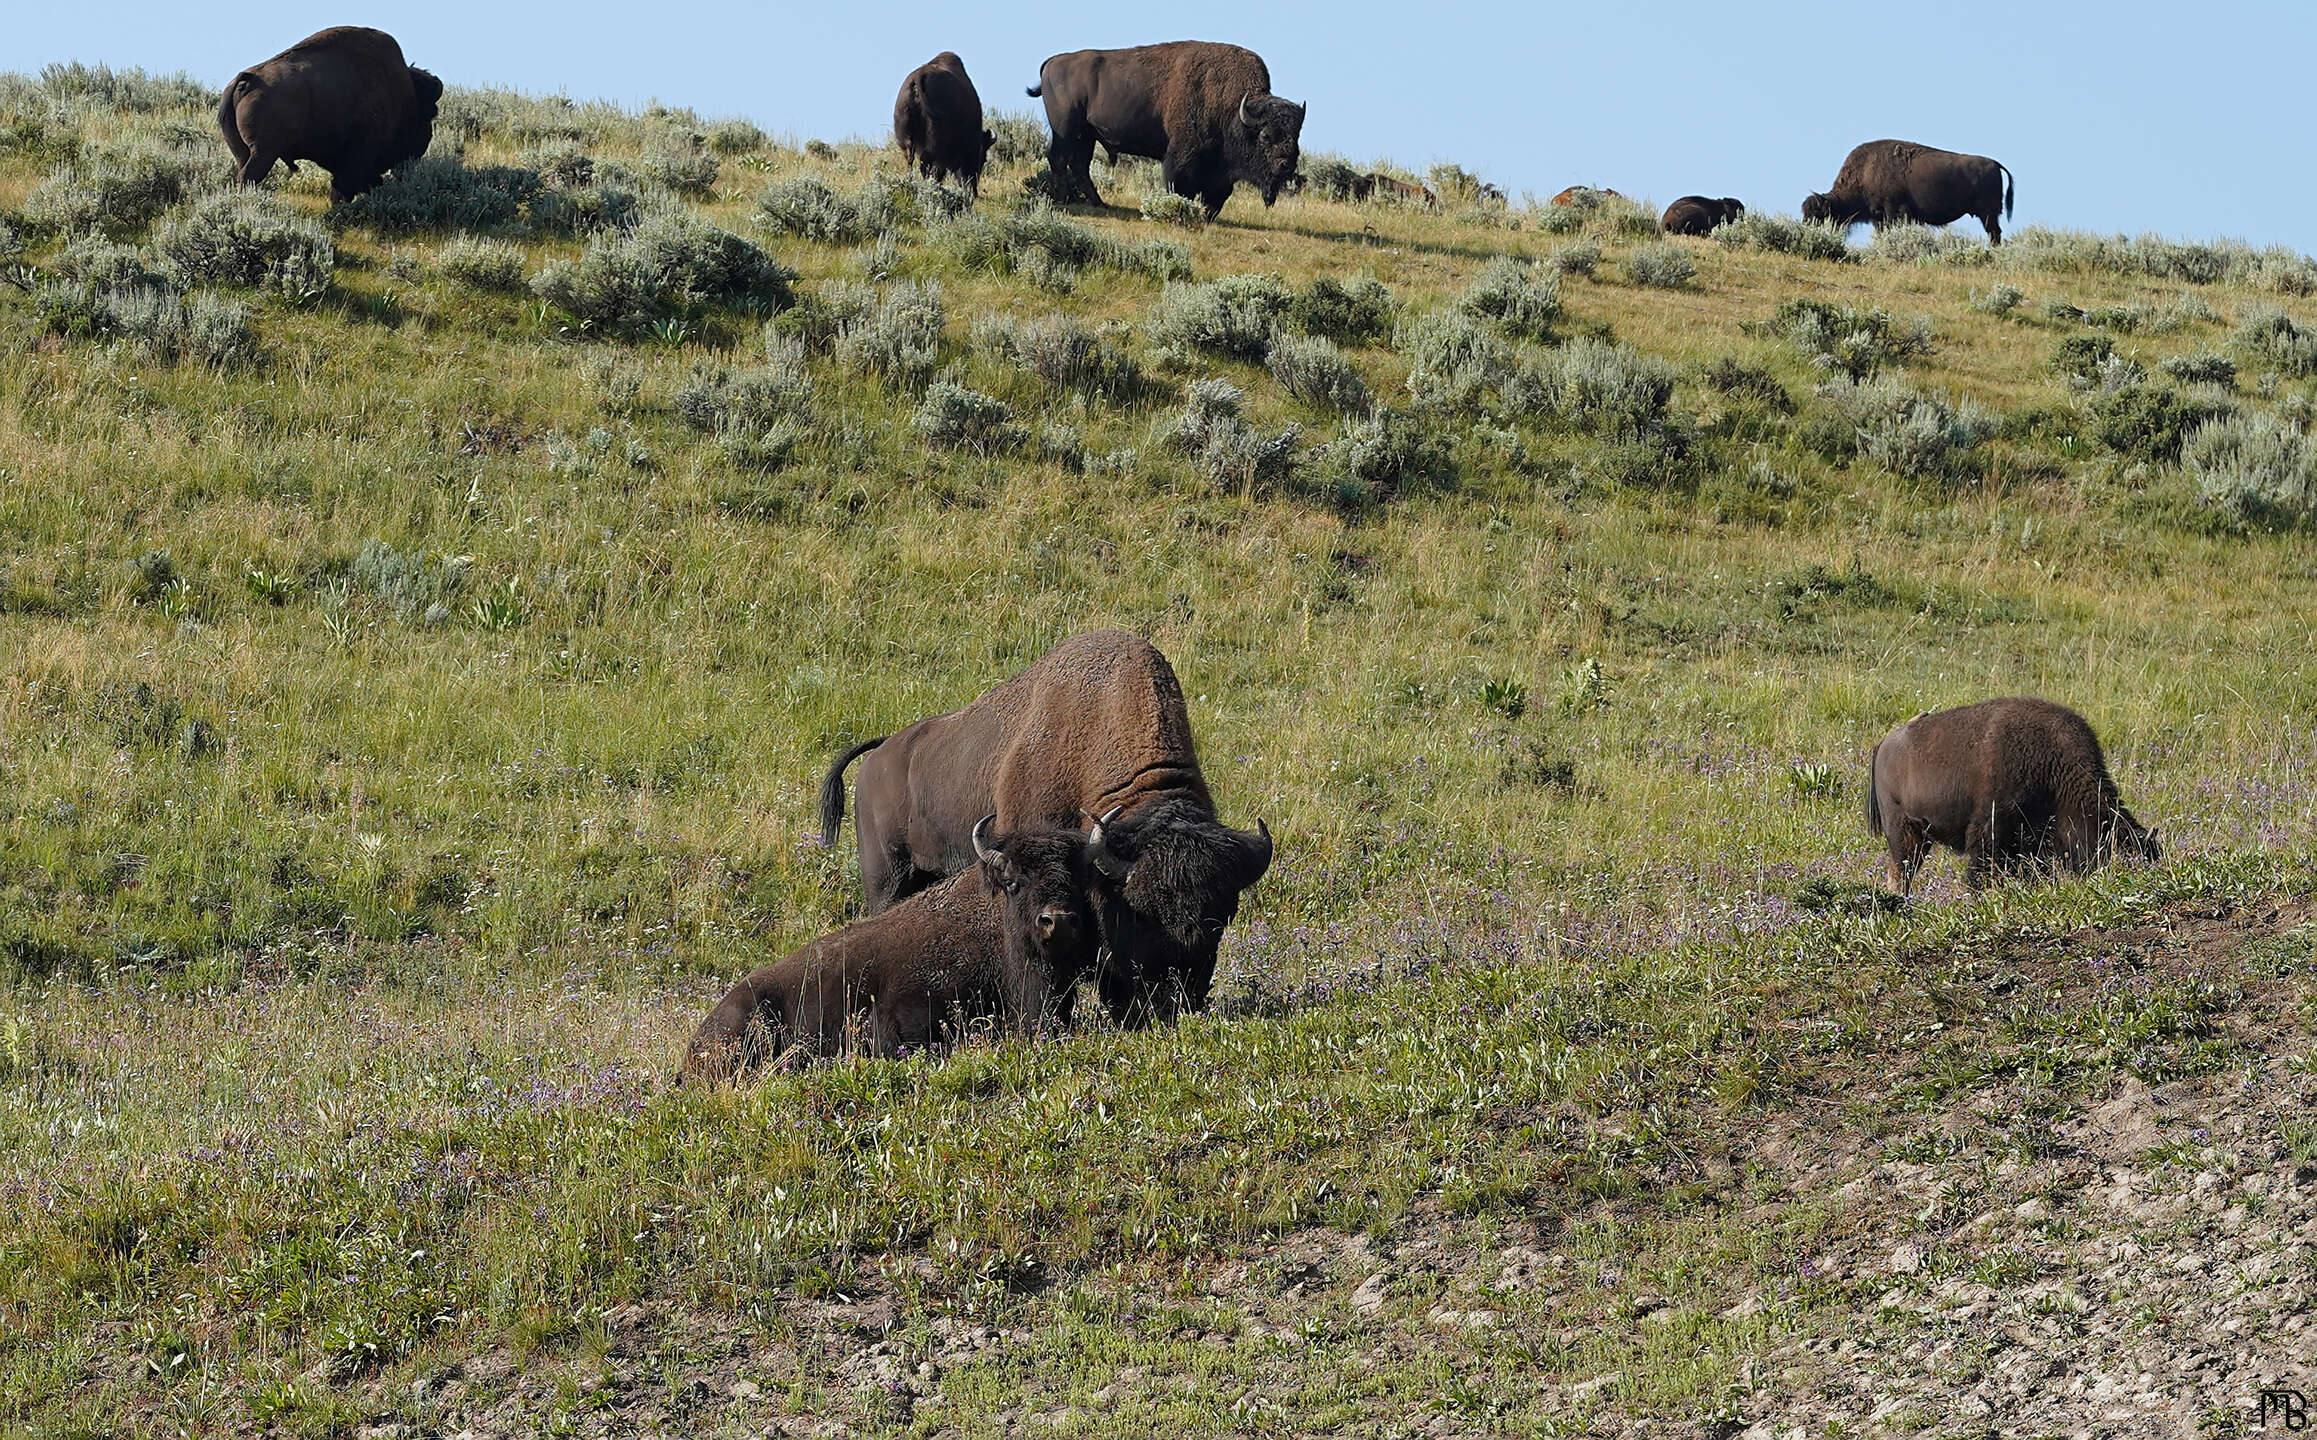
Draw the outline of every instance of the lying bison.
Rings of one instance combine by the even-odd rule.
[[[1566,188],[1552,197],[1549,203],[1556,206],[1590,209],[1610,198],[1622,198],[1619,192],[1612,189],[1579,185]]]
[[[1805,197],[1802,218],[1848,226],[1867,221],[1877,226],[1906,220],[1941,227],[1969,214],[1982,222],[1991,244],[2001,243],[2000,219],[2011,215],[2014,197],[2009,170],[1989,157],[1956,153],[1888,138],[1862,144],[1849,153],[1829,191]]]
[[[1888,885],[1901,896],[1909,894],[1914,875],[1935,842],[1966,856],[1966,883],[1979,890],[1996,874],[2063,867],[2080,875],[2118,855],[2154,862],[2162,858],[2159,840],[2122,805],[2090,724],[2072,710],[2042,699],[2015,696],[1918,716],[1887,735],[1871,752],[1865,807],[1867,827],[1888,843]]]
[[[1721,224],[1741,218],[1745,213],[1745,206],[1734,197],[1711,198],[1693,195],[1680,198],[1668,207],[1661,217],[1660,230],[1668,235],[1707,236]]]
[[[443,83],[429,72],[406,64],[398,41],[383,31],[362,27],[335,27],[317,33],[276,56],[237,75],[223,93],[216,116],[225,142],[237,161],[239,182],[254,186],[281,161],[294,171],[299,160],[311,161],[331,174],[330,198],[341,203],[376,187],[387,171],[423,155],[429,146]]]
[[[976,198],[987,154],[997,137],[983,126],[983,107],[959,56],[946,51],[913,72],[905,79],[894,105],[894,134],[905,163],[915,167],[937,183],[954,177],[969,197]]]
[[[964,707],[851,749],[833,761],[822,784],[820,817],[824,843],[833,845],[843,818],[846,767],[864,753],[856,790],[858,845],[867,906],[873,913],[969,863],[972,817],[994,811],[1001,829],[1077,824],[1090,814],[1100,820],[1087,854],[1098,874],[1104,959],[1097,978],[1102,999],[1116,1020],[1129,1024],[1206,1004],[1221,935],[1237,911],[1240,894],[1263,876],[1273,852],[1267,827],[1238,832],[1219,823],[1199,765],[1181,687],[1163,654],[1131,633],[1099,630],[1065,640],[1012,679]]]
[[[906,901],[808,944],[736,983],[698,1028],[684,1059],[679,1078],[696,1082],[729,1078],[794,1049],[826,1056],[855,1041],[870,1054],[892,1056],[903,1046],[942,1043],[977,1023],[993,1020],[1018,1034],[1032,1031],[1095,955],[1097,922],[1089,903],[1083,844],[1076,831],[1040,830],[988,836],[995,817],[986,815],[971,833],[976,864]]]
[[[1352,178],[1348,192],[1354,200],[1382,199],[1398,201],[1434,210],[1440,207],[1437,193],[1425,185],[1404,181],[1381,172],[1368,172]]]
[[[1049,164],[1058,199],[1100,205],[1088,168],[1097,143],[1113,158],[1125,154],[1159,159],[1164,181],[1173,193],[1201,201],[1212,221],[1240,180],[1258,187],[1268,207],[1296,174],[1305,107],[1273,95],[1266,65],[1255,53],[1229,44],[1183,41],[1116,50],[1088,50],[1052,56],[1041,66],[1040,81],[1026,93],[1044,99],[1050,129]]]

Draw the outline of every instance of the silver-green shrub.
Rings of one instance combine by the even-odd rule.
[[[1863,311],[1810,299],[1784,301],[1769,326],[1815,364],[1857,381],[1889,366],[1900,365],[1930,353],[1936,337],[1927,318],[1918,315],[1901,322],[1879,307]]]
[[[1365,414],[1374,405],[1365,379],[1333,342],[1323,337],[1281,333],[1274,338],[1265,364],[1286,391],[1301,400],[1348,415]]]
[[[1582,335],[1557,351],[1531,358],[1505,388],[1505,404],[1510,410],[1542,412],[1570,425],[1597,433],[1643,439],[1664,429],[1679,374],[1672,365],[1623,343]]]
[[[1868,258],[1886,263],[1923,265],[1938,263],[1953,265],[1982,265],[1992,262],[1992,247],[1941,227],[1934,227],[1912,222],[1900,222],[1880,226],[1875,231],[1867,252]]]
[[[1141,202],[1139,213],[1146,219],[1186,229],[1199,229],[1206,223],[1205,208],[1199,201],[1168,191],[1161,191],[1148,196]]]
[[[1202,283],[1167,282],[1147,324],[1151,339],[1163,355],[1188,364],[1204,354],[1260,363],[1268,353],[1282,321],[1293,304],[1293,294],[1279,277],[1268,275],[1233,275]]]
[[[1426,314],[1402,326],[1395,338],[1395,347],[1408,362],[1407,388],[1419,403],[1459,408],[1475,408],[1513,374],[1518,358],[1510,345],[1491,327],[1477,321],[1459,308]]]
[[[977,347],[996,354],[1056,391],[1075,391],[1117,398],[1133,396],[1142,386],[1142,375],[1132,355],[1106,342],[1097,330],[1067,316],[1055,315],[1027,320],[992,314],[976,322],[972,334]]]
[[[188,197],[228,186],[233,172],[223,157],[222,147],[198,150],[144,141],[123,147],[92,150],[59,166],[27,195],[23,211],[29,221],[53,231],[72,235],[93,229],[121,236],[142,229],[164,211]]]
[[[2169,357],[2160,362],[2162,369],[2176,380],[2191,384],[2204,384],[2229,387],[2234,385],[2237,373],[2236,362],[2223,355],[2208,350]]]
[[[1028,112],[984,110],[984,126],[996,137],[987,157],[991,162],[1004,165],[1038,161],[1045,158],[1048,147],[1048,136],[1043,120]]]
[[[1626,258],[1625,267],[1628,280],[1639,287],[1674,288],[1685,284],[1697,275],[1696,266],[1682,245],[1668,240],[1636,246]]]
[[[1011,409],[996,398],[944,379],[931,383],[911,419],[917,431],[927,442],[946,448],[967,448],[986,454],[1014,448],[1028,438],[1024,429],[1012,423]]]
[[[2257,303],[2244,308],[2230,341],[2249,365],[2297,378],[2317,374],[2317,330],[2302,326],[2280,307]]]
[[[1751,212],[1714,228],[1712,239],[1725,248],[1758,250],[1793,255],[1803,259],[1851,262],[1859,257],[1849,247],[1844,229],[1825,223],[1802,221],[1791,216],[1761,212]]]
[[[1325,459],[1337,475],[1339,488],[1360,501],[1383,501],[1419,487],[1432,488],[1448,485],[1454,478],[1453,449],[1419,417],[1380,406],[1368,417],[1347,423],[1338,437],[1327,445]]]
[[[1977,474],[1976,450],[1999,432],[2000,420],[1970,400],[1952,404],[1942,396],[1919,391],[1896,377],[1879,377],[1853,382],[1836,381],[1821,386],[1818,393],[1855,432],[1861,456],[1905,477],[1957,481]]]
[[[1377,340],[1391,331],[1398,305],[1390,290],[1371,274],[1361,273],[1346,281],[1324,274],[1315,277],[1293,295],[1288,310],[1288,319],[1308,334],[1323,336],[1347,345]]]
[[[975,212],[958,215],[937,231],[938,241],[964,266],[999,274],[1019,274],[1044,288],[1067,292],[1083,269],[1097,267],[1148,275],[1161,280],[1187,280],[1191,273],[1189,251],[1177,242],[1154,240],[1128,245],[1112,240],[1041,203],[998,214]]]
[[[1224,380],[1211,378],[1195,381],[1187,388],[1184,408],[1160,427],[1161,442],[1189,459],[1195,470],[1219,488],[1238,487],[1252,492],[1282,484],[1293,477],[1301,428],[1291,424],[1277,435],[1264,436],[1242,417],[1244,392]]]
[[[2260,411],[2210,421],[2195,432],[2183,447],[2182,466],[2196,481],[2204,498],[2243,520],[2303,522],[2317,517],[2317,443],[2300,427]]]
[[[1591,278],[1603,257],[1601,246],[1590,242],[1576,242],[1554,248],[1544,263],[1561,275]]]
[[[792,302],[795,274],[750,242],[679,210],[652,213],[629,231],[591,239],[578,261],[555,260],[530,281],[534,294],[585,323],[615,329],[637,330],[666,315],[685,313],[705,305],[747,303],[774,310]]]
[[[1970,297],[1972,308],[2001,317],[2008,317],[2026,298],[2025,292],[2015,285],[1998,282],[1983,294],[1973,291]]]
[[[849,368],[881,376],[890,385],[915,386],[936,369],[947,314],[939,283],[904,280],[883,291],[873,308],[839,329],[832,350],[838,360]]]
[[[266,193],[233,190],[205,196],[169,213],[156,230],[155,247],[181,285],[209,283],[271,290],[297,301],[309,300],[328,290],[335,269],[335,250],[324,229]]]
[[[1549,336],[1561,313],[1558,272],[1508,256],[1498,256],[1488,261],[1456,301],[1459,312],[1491,321],[1514,336],[1539,339]]]
[[[445,243],[438,252],[436,263],[441,272],[455,282],[479,289],[501,291],[520,291],[525,285],[525,255],[518,247],[505,242],[462,236]]]
[[[75,239],[54,257],[48,267],[57,277],[80,282],[94,292],[144,287],[174,289],[168,276],[142,247],[112,243],[94,232]]]

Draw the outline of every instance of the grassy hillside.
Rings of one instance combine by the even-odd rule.
[[[40,1433],[626,1424],[802,1424],[985,1434],[1067,1404],[1082,1427],[1464,1428],[1773,1416],[1797,1394],[1748,1377],[1772,1347],[1840,1330],[1871,1289],[1774,1283],[1842,1211],[1750,1147],[1807,1101],[1878,1146],[1977,1087],[2029,1085],[2041,1112],[2307,1054],[2306,930],[2263,898],[2305,890],[2317,772],[2308,520],[2317,508],[2317,263],[2239,246],[2026,231],[1998,250],[1916,229],[1859,248],[1777,217],[1667,243],[1636,208],[1495,206],[1446,172],[1443,212],[1327,198],[1341,165],[1310,156],[1305,193],[1189,229],[1144,164],[1095,171],[1115,209],[1061,214],[1025,200],[1043,141],[1017,119],[973,213],[900,176],[889,152],[777,142],[746,123],[456,90],[415,173],[335,211],[312,169],[236,196],[198,86],[81,68],[0,79],[0,1115],[0,1424]],[[1280,855],[1224,947],[1220,1013],[1168,1031],[831,1069],[710,1098],[665,1091],[677,1043],[727,979],[846,917],[852,865],[813,834],[813,786],[835,749],[972,698],[1066,634],[1105,624],[1145,633],[1182,674],[1224,818],[1271,824]],[[2164,872],[1969,900],[1944,860],[1903,917],[1864,900],[1881,860],[1856,817],[1864,747],[1918,710],[2024,690],[2068,701],[2099,727],[2128,802],[2166,838]],[[2177,968],[2093,974],[2099,939],[2065,944],[2018,990],[2021,941],[2240,912],[2251,919]],[[1527,1251],[1587,1276],[1478,1325],[1423,1247]],[[2255,1002],[2289,1018],[2257,1040],[2220,1021]]]

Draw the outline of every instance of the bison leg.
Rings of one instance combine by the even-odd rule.
[[[1930,841],[1919,824],[1901,819],[1894,823],[1887,838],[1888,851],[1886,873],[1889,889],[1903,898],[1910,897],[1912,881],[1930,851]]]
[[[244,186],[257,186],[271,173],[279,158],[277,154],[261,146],[251,148],[242,160],[237,170],[237,181]]]
[[[1998,212],[1991,210],[1976,218],[1981,219],[1987,233],[1990,246],[2001,245],[2001,229]]]
[[[1055,183],[1057,197],[1065,203],[1081,202],[1098,206],[1103,203],[1091,180],[1089,169],[1095,143],[1090,139],[1066,138],[1057,132],[1049,144],[1049,169]]]

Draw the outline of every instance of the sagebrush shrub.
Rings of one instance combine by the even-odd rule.
[[[735,431],[762,432],[780,422],[810,419],[814,387],[800,343],[790,340],[770,348],[767,365],[739,370],[724,366],[697,366],[672,399],[676,413],[696,428],[713,433]]]
[[[1685,284],[1697,274],[1696,266],[1682,245],[1668,240],[1636,246],[1624,262],[1629,282],[1644,287],[1673,288]]]
[[[155,232],[155,248],[183,286],[204,283],[268,289],[300,301],[317,296],[330,287],[336,254],[327,232],[273,197],[255,191],[233,190],[205,196],[167,215]]]
[[[748,304],[775,309],[791,303],[794,274],[749,241],[679,210],[650,214],[631,230],[590,240],[578,261],[554,260],[531,279],[531,289],[542,299],[586,323],[621,330],[638,330],[665,316],[687,313],[706,305]]]
[[[1845,230],[1827,223],[1802,221],[1787,215],[1751,212],[1714,228],[1712,239],[1726,248],[1759,250],[1792,255],[1805,259],[1853,262],[1859,257],[1849,247]]]
[[[1984,294],[1974,291],[1970,297],[1970,303],[1974,309],[2001,317],[2009,317],[2026,298],[2025,292],[2018,287],[2007,283],[1997,283]]]
[[[1289,320],[1308,334],[1325,337],[1343,344],[1359,344],[1378,339],[1390,332],[1398,307],[1390,290],[1372,275],[1363,273],[1343,282],[1330,275],[1318,275],[1294,293],[1287,310]]]
[[[840,333],[865,321],[875,312],[879,297],[875,286],[862,280],[835,278],[796,298],[792,308],[783,313],[772,327],[779,333],[796,337],[810,350],[819,354],[831,352]]]
[[[1486,263],[1459,297],[1456,306],[1465,314],[1490,320],[1512,335],[1535,339],[1547,338],[1561,313],[1558,272],[1508,256],[1498,256]]]
[[[1498,390],[1515,369],[1518,356],[1495,329],[1477,321],[1459,308],[1426,314],[1399,328],[1394,345],[1408,362],[1407,389],[1420,403],[1468,409],[1476,407],[1488,393]]]
[[[92,233],[77,238],[56,255],[49,267],[59,277],[80,282],[94,293],[138,287],[174,288],[169,277],[142,247],[110,242],[98,234]]]
[[[1944,397],[1916,390],[1898,378],[1885,376],[1853,382],[1836,381],[1820,387],[1819,393],[1855,434],[1858,454],[1901,476],[1956,481],[1977,474],[1977,450],[2000,431],[2000,420],[1970,400],[1950,404]]]
[[[1043,160],[1048,148],[1048,135],[1043,121],[1029,112],[984,110],[984,125],[995,137],[987,158],[992,164],[1007,165]]]
[[[1869,258],[1886,263],[1903,264],[1986,264],[1992,261],[1992,247],[1945,229],[1911,222],[1884,224],[1876,229],[1867,252]]]
[[[444,275],[458,283],[480,289],[503,291],[520,291],[525,285],[525,256],[518,247],[504,242],[460,236],[444,244],[437,253],[437,266]]]
[[[1267,355],[1283,316],[1289,311],[1294,297],[1282,280],[1272,275],[1233,275],[1202,283],[1168,282],[1151,314],[1148,329],[1155,346],[1168,357],[1185,363],[1207,354],[1258,363]]]
[[[1936,338],[1927,317],[1915,316],[1901,323],[1879,307],[1863,311],[1809,299],[1782,302],[1769,328],[1784,337],[1816,365],[1856,381],[1930,353]]]
[[[770,137],[759,127],[746,119],[735,118],[715,122],[707,130],[703,140],[707,148],[717,154],[728,156],[745,154],[765,149],[770,143]]]
[[[2132,382],[2105,388],[2089,400],[2093,435],[2100,443],[2129,458],[2166,465],[2177,460],[2188,437],[2206,423],[2228,414],[2234,407],[2223,399],[2190,397],[2166,386]]]
[[[1539,409],[1569,424],[1597,433],[1636,438],[1647,437],[1664,428],[1678,376],[1672,365],[1623,343],[1585,336],[1521,368],[1521,381],[1505,399],[1515,409]]]
[[[2230,341],[2249,364],[2299,379],[2317,374],[2317,329],[2303,327],[2281,308],[2264,304],[2246,306]]]
[[[1282,333],[1274,338],[1266,363],[1272,374],[1287,392],[1303,401],[1348,415],[1365,414],[1372,406],[1372,397],[1362,375],[1333,342],[1321,336],[1300,336]]]
[[[1419,417],[1380,406],[1367,418],[1348,423],[1338,437],[1327,446],[1326,458],[1338,479],[1339,490],[1360,501],[1384,501],[1421,488],[1444,488],[1454,482],[1453,447]]]
[[[2096,328],[2128,333],[2138,330],[2149,322],[2150,310],[2140,304],[2092,307],[2086,310],[2083,323]]]
[[[473,561],[467,556],[433,556],[400,552],[375,536],[364,542],[345,574],[348,588],[370,595],[408,622],[437,625],[450,618],[452,604],[464,590]]]
[[[939,242],[965,266],[1000,274],[1017,273],[1044,288],[1067,291],[1081,270],[1095,266],[1167,280],[1188,279],[1191,273],[1189,251],[1176,242],[1153,240],[1128,246],[1112,240],[1040,203],[996,215],[978,212],[961,213],[938,231]]]
[[[2170,357],[2159,363],[2168,375],[2183,383],[2233,387],[2237,375],[2237,367],[2234,361],[2223,355],[2208,350]]]
[[[1132,397],[1143,384],[1139,366],[1131,354],[1106,342],[1098,331],[1064,315],[1025,320],[991,314],[976,322],[973,333],[976,346],[995,353],[1056,391],[1075,391],[1118,398]]]
[[[1794,400],[1783,384],[1766,368],[1743,361],[1734,356],[1722,356],[1706,365],[1699,376],[1705,385],[1719,393],[1752,400],[1780,413],[1791,414],[1796,409]]]
[[[1187,387],[1184,408],[1161,427],[1161,439],[1168,447],[1187,457],[1199,473],[1219,488],[1238,487],[1254,493],[1284,483],[1294,475],[1301,430],[1292,424],[1275,436],[1264,436],[1241,416],[1245,393],[1225,380],[1209,378],[1196,381]]]
[[[1544,263],[1560,275],[1592,278],[1603,256],[1600,246],[1590,242],[1578,242],[1554,248]]]
[[[2204,498],[2243,520],[2304,523],[2317,518],[2317,445],[2301,427],[2258,411],[2211,421],[2196,431],[2182,448],[2182,466],[2195,479]]]
[[[887,288],[868,311],[840,328],[832,348],[837,358],[848,367],[877,375],[894,385],[915,385],[931,374],[938,364],[940,342],[946,326],[946,310],[941,286],[936,282],[904,281]]]
[[[721,168],[720,162],[706,148],[703,137],[680,131],[660,130],[654,134],[643,150],[638,167],[646,178],[675,193],[693,197],[712,196]]]
[[[538,170],[498,165],[469,168],[454,158],[433,155],[399,167],[385,183],[342,207],[347,217],[393,235],[448,230],[576,235],[632,224],[641,206],[634,188],[600,176],[594,183],[568,188],[556,187]]]
[[[2054,345],[2051,360],[2052,368],[2062,376],[2088,379],[2096,375],[2101,367],[2115,355],[2115,341],[2105,334],[2078,334],[2064,337]]]
[[[754,221],[759,227],[772,232],[826,243],[856,245],[879,234],[889,216],[876,214],[862,204],[860,197],[844,195],[817,175],[805,174],[771,182],[760,195]]]
[[[1013,423],[1010,408],[996,398],[946,380],[938,380],[929,385],[912,418],[915,428],[928,442],[946,448],[968,448],[986,454],[1014,448],[1026,440],[1026,433]]]
[[[1352,197],[1355,183],[1363,173],[1337,156],[1305,154],[1303,171],[1306,189],[1334,202],[1348,202]]]
[[[1144,198],[1138,212],[1146,219],[1187,229],[1202,228],[1206,222],[1205,208],[1201,202],[1169,191],[1161,191]]]
[[[119,340],[160,361],[190,360],[222,368],[248,363],[256,357],[256,336],[248,318],[247,307],[202,291],[186,297],[168,285],[132,285],[121,289],[98,290],[78,281],[49,281],[35,288],[33,307],[46,331],[66,338]]]
[[[188,197],[225,188],[234,175],[219,150],[195,150],[146,142],[123,147],[92,150],[55,168],[24,200],[24,216],[35,224],[68,235],[97,229],[118,236],[141,230],[164,211]]]
[[[218,101],[216,91],[183,71],[160,76],[135,67],[116,70],[105,64],[87,65],[77,61],[46,64],[38,74],[39,87],[51,96],[64,100],[89,100],[106,109],[139,113],[179,110],[210,111]]]

